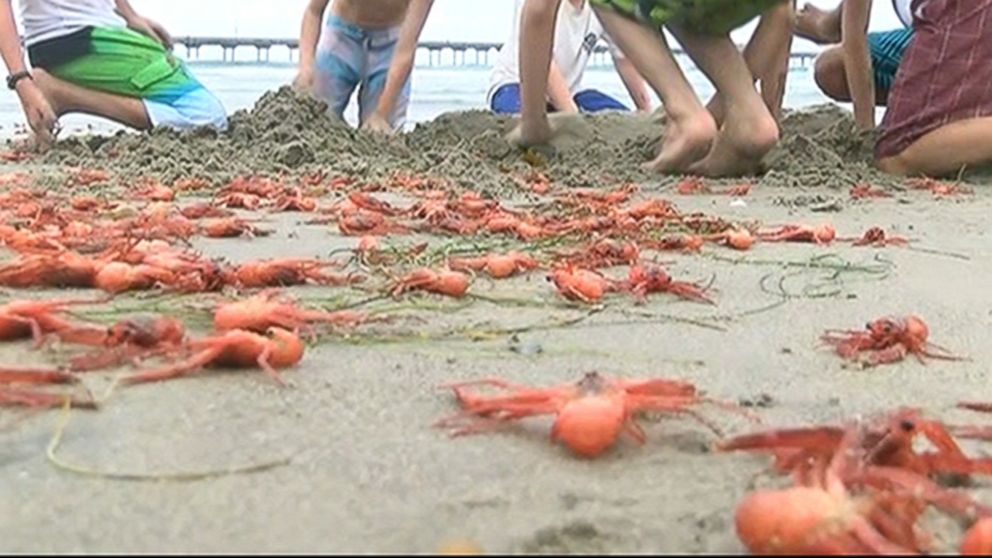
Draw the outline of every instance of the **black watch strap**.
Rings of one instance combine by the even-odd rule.
[[[12,74],[7,77],[7,85],[10,90],[14,90],[16,86],[19,81],[26,78],[33,79],[30,71],[26,70]]]

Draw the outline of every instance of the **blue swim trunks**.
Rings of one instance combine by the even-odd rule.
[[[631,111],[624,104],[610,96],[595,89],[587,89],[577,93],[572,97],[582,113],[594,113],[608,110],[619,111]],[[521,109],[520,85],[516,83],[510,83],[499,87],[493,95],[490,105],[491,110],[497,114],[519,114]],[[549,111],[554,111],[553,107],[549,106]]]
[[[908,28],[884,32],[875,32],[867,34],[873,66],[876,89],[882,91],[889,91],[894,81],[904,53],[913,38],[913,30]]]
[[[359,118],[362,123],[377,107],[395,51],[400,29],[396,27],[385,29],[366,29],[342,20],[332,14],[328,18],[316,50],[314,94],[329,105],[330,111],[341,118],[355,90],[359,88]],[[388,120],[395,129],[400,129],[404,125],[410,97],[411,83],[408,78]]]

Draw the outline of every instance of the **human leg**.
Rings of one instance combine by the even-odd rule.
[[[728,35],[716,37],[704,35],[673,27],[673,32],[678,38],[692,59],[714,84],[722,96],[727,116],[709,154],[689,170],[708,176],[723,176],[741,174],[755,170],[763,157],[778,141],[779,131],[775,120],[755,88],[752,75],[741,54]]]
[[[618,12],[613,6],[599,2],[592,3],[605,29],[661,99],[668,118],[665,136],[658,155],[648,166],[658,172],[673,172],[684,171],[689,165],[705,156],[716,133],[716,124],[696,95],[670,50],[663,34]]]
[[[842,0],[834,10],[824,10],[808,3],[797,13],[795,34],[818,44],[836,44],[841,42],[841,22],[844,4]]]
[[[142,34],[123,27],[94,27],[33,46],[29,51],[37,81],[59,114],[79,112],[100,116],[140,129],[161,125],[184,128],[206,125],[226,128],[226,112],[221,104],[190,72],[186,65],[166,51],[160,43]]]
[[[314,83],[313,92],[316,97],[328,104],[329,113],[342,119],[351,98],[362,79],[362,70],[366,65],[367,53],[364,45],[365,31],[332,15],[323,29],[314,60]]]
[[[880,159],[877,164],[880,169],[890,174],[901,175],[950,176],[967,168],[992,164],[992,115],[952,122],[925,135],[896,155]]]
[[[43,69],[34,69],[33,75],[36,82],[51,104],[58,117],[73,112],[78,112],[103,117],[140,130],[146,130],[152,126],[143,101],[137,98],[103,92],[90,89],[56,78]]]
[[[795,20],[795,0],[785,0],[777,7],[767,11],[759,25],[759,39],[749,44],[744,53],[746,62],[756,80],[760,83],[762,97],[776,121],[780,121],[789,70],[791,49],[793,44]]]
[[[152,127],[163,126],[181,130],[202,127],[210,127],[220,130],[226,130],[228,123],[226,111],[222,103],[210,92],[203,87],[189,92],[167,103],[145,100],[144,104]]]
[[[921,174],[940,175],[954,173],[964,167],[992,163],[992,94],[988,76],[992,75],[992,0],[975,0],[966,4],[936,2],[925,5],[918,15],[913,38],[900,64],[900,69],[892,88],[876,151],[877,164],[883,170],[897,174]]]
[[[850,90],[847,82],[843,50],[840,46],[835,46],[822,51],[814,61],[814,80],[821,91],[828,97],[839,102],[851,102]]]
[[[758,26],[744,50],[744,58],[754,81],[761,83],[761,93],[766,105],[775,118],[779,120],[784,94],[793,34],[793,22],[794,0],[784,0],[779,5],[769,10],[762,15]],[[718,91],[707,106],[718,124],[722,124],[724,117],[724,109],[721,95]]]
[[[606,94],[594,89],[586,89],[574,95],[574,101],[581,111],[585,113],[595,113],[609,110],[630,112],[629,108],[618,100]]]
[[[911,29],[900,29],[895,31],[868,33],[868,40],[874,76],[876,95],[876,105],[883,106],[887,105],[887,99],[905,51],[912,39],[913,33]],[[843,50],[840,46],[834,46],[823,51],[817,58],[815,62],[814,78],[821,91],[830,98],[839,102],[851,102],[851,97],[847,81]]]

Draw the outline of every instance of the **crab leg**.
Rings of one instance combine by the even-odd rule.
[[[638,445],[642,445],[646,443],[647,437],[642,427],[635,421],[629,418],[624,424],[624,428],[623,432],[627,433]]]
[[[26,325],[31,329],[32,338],[34,342],[34,348],[36,349],[40,347],[44,344],[44,334],[37,320],[32,318],[15,315],[6,315],[2,318],[9,321]]]
[[[821,448],[836,448],[844,436],[844,430],[837,427],[819,427],[821,428],[787,429],[739,436],[719,443],[720,451],[751,450],[781,448],[792,448],[816,451]]]
[[[968,360],[966,357],[955,355],[949,350],[941,346],[930,343],[928,343],[922,354],[924,356],[935,359],[953,361],[959,361]],[[931,351],[932,350],[940,351],[936,353]]]
[[[972,519],[977,516],[987,516],[992,513],[992,509],[979,503],[966,493],[947,489],[920,475],[899,468],[879,466],[866,466],[855,477],[855,481],[886,490],[898,489],[923,500],[947,512]]]
[[[957,405],[958,409],[959,408],[986,413],[992,413],[992,403],[963,402],[962,402]]]
[[[72,326],[67,329],[56,332],[57,337],[63,342],[83,345],[98,346],[104,344],[107,334],[106,329],[95,326]]]
[[[272,348],[268,345],[258,357],[257,360],[258,366],[268,375],[282,387],[286,387],[286,384],[279,372],[269,363],[269,359],[272,353]]]
[[[162,381],[194,373],[215,359],[224,351],[225,347],[221,345],[205,349],[183,362],[141,372],[123,377],[121,383],[127,385]]]
[[[58,407],[64,405],[68,397],[71,405],[77,407],[95,409],[97,406],[96,402],[91,399],[79,399],[59,394],[8,388],[0,388],[0,406],[53,407]]]
[[[522,405],[516,407],[509,405],[499,410],[500,414],[495,417],[485,417],[471,411],[462,411],[450,416],[439,419],[433,426],[447,428],[454,428],[450,436],[454,437],[478,433],[496,429],[512,420],[516,420],[532,416],[555,413],[556,405],[548,404],[542,406]],[[468,424],[458,426],[458,420],[467,420]]]
[[[458,390],[462,388],[482,385],[496,387],[508,390],[525,391],[537,391],[530,387],[522,384],[511,382],[496,378],[484,378],[486,379],[473,380],[454,383],[443,384],[439,387],[446,388],[450,388],[454,390]]]
[[[0,368],[0,384],[67,384],[76,382],[77,380],[74,376],[68,373],[61,371],[49,369],[33,368]]]
[[[652,379],[641,381],[627,381],[621,382],[626,392],[633,395],[658,396],[684,396],[691,397],[696,395],[697,391],[696,387],[692,384],[688,382],[678,380],[660,379]]]

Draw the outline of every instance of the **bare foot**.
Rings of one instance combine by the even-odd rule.
[[[820,44],[835,44],[841,42],[841,8],[828,12],[807,3],[796,15],[795,35]]]
[[[776,122],[763,103],[759,103],[750,110],[728,110],[728,116],[708,155],[689,169],[689,173],[712,177],[738,176],[755,172],[760,166],[762,158],[777,144],[779,137],[779,130]]]
[[[704,110],[687,117],[676,118],[671,116],[665,131],[665,136],[658,155],[655,159],[643,166],[646,170],[662,173],[682,172],[690,165],[705,156],[710,147],[717,132],[716,125],[711,115]]]

